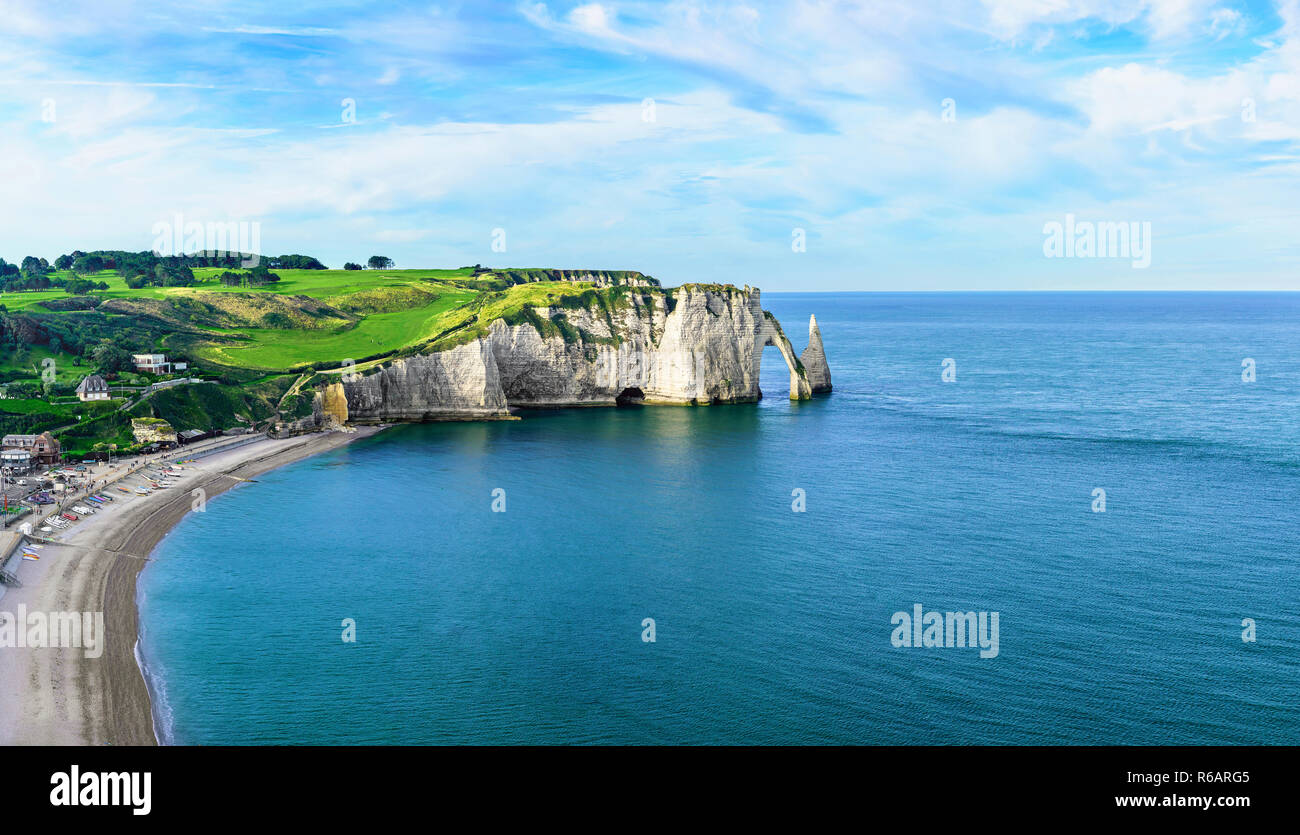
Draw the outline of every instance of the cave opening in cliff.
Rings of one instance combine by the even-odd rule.
[[[616,402],[617,406],[622,407],[641,406],[644,401],[644,393],[640,388],[634,387],[627,387],[616,398]]]

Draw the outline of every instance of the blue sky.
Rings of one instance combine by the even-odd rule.
[[[1011,0],[737,3],[135,3],[58,4],[0,0],[0,178],[5,184],[0,255],[9,260],[94,248],[149,249],[158,221],[258,222],[263,251],[311,253],[332,266],[382,253],[406,267],[484,265],[640,269],[669,283],[723,281],[775,290],[1095,289],[1294,289],[1300,286],[1300,3],[1191,0]],[[1151,224],[1151,266],[1136,270],[1128,258],[1045,258],[1044,225],[1068,214],[1083,222]],[[504,230],[505,252],[492,251],[494,230]]]

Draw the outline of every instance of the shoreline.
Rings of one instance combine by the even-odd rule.
[[[0,745],[159,745],[151,691],[136,650],[140,636],[136,581],[160,541],[191,511],[192,489],[203,488],[207,500],[265,472],[378,434],[385,426],[369,426],[282,439],[265,439],[217,452],[184,467],[174,486],[145,496],[123,494],[110,486],[100,491],[116,500],[48,543],[22,576],[23,586],[8,589],[0,609],[11,612],[22,604],[31,612],[104,612],[104,632],[101,655],[88,659],[81,649],[0,648]],[[169,463],[186,459],[186,449],[172,451]]]

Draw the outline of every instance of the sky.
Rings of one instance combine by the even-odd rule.
[[[1300,0],[899,0],[755,2],[197,2],[166,4],[105,0],[82,4],[0,0],[0,258],[53,257],[77,249],[152,249],[161,223],[256,223],[262,252],[312,254],[334,268],[381,253],[401,267],[546,267],[641,270],[666,284],[716,280],[780,291],[1042,289],[1299,289],[1300,281]],[[1134,249],[1090,257],[1080,240],[1099,224],[1122,224]],[[1052,229],[1069,229],[1070,246],[1051,248]]]

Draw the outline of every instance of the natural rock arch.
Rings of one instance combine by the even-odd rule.
[[[777,347],[788,368],[790,376],[789,399],[794,400],[805,400],[811,398],[812,390],[802,365],[795,354],[793,348],[776,321],[771,315],[764,312],[763,323],[757,334],[754,351],[754,365],[753,372],[755,381],[760,379],[761,362],[764,348],[770,346]]]

